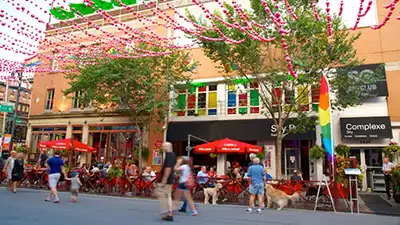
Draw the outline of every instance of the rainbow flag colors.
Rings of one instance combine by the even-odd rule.
[[[31,67],[36,66],[40,64],[40,62],[37,55],[34,56],[24,60],[24,66],[27,67]]]
[[[329,94],[329,85],[327,79],[325,75],[324,74],[321,78],[320,82],[319,111],[319,121],[321,129],[322,142],[323,148],[324,148],[329,160],[333,159],[334,155],[333,142],[332,134],[331,113],[331,108]]]
[[[187,66],[186,64],[185,70],[190,72],[196,69],[196,62],[195,62],[193,57],[191,57],[187,62]]]
[[[117,50],[113,47],[112,47],[105,52],[108,54],[114,55],[118,54]]]

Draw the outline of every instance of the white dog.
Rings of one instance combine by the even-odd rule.
[[[213,205],[216,205],[216,203],[218,195],[218,191],[222,188],[222,184],[221,183],[217,183],[215,187],[211,188],[203,188],[205,197],[204,204],[209,204],[209,199],[211,195],[212,197],[212,201]]]
[[[299,195],[296,191],[293,195],[288,195],[283,191],[276,189],[271,185],[270,184],[266,184],[265,188],[267,199],[267,208],[270,208],[272,204],[273,201],[275,203],[280,207],[276,210],[280,210],[287,206],[289,200],[293,201],[297,201],[299,197]]]

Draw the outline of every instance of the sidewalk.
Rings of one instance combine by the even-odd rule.
[[[382,215],[387,215],[400,216],[400,204],[396,203],[393,199],[393,197],[391,200],[387,200],[386,194],[382,193],[364,193],[360,194],[360,196],[365,203],[366,206],[370,209],[372,213]]]

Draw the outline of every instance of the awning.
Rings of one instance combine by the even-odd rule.
[[[174,122],[169,122],[167,133],[167,141],[187,141],[188,135],[189,134],[196,136],[209,141],[220,140],[220,139],[229,138],[234,140],[251,141],[276,140],[276,128],[272,119],[250,119],[248,120],[229,120],[207,121],[196,121]],[[296,126],[296,122],[292,119],[288,119],[283,129],[285,135],[284,140],[316,140],[316,134],[315,129],[311,129],[303,133],[296,132],[298,133],[289,132],[290,129]]]
[[[50,148],[56,150],[69,150],[83,152],[91,152],[96,151],[96,149],[92,147],[78,141],[69,138],[67,139],[57,140],[46,142],[42,142],[38,144],[39,148]]]
[[[207,143],[199,145],[194,147],[194,152],[200,154],[221,153],[219,154],[240,153],[258,153],[262,152],[262,147],[246,143],[225,138],[225,139],[220,140]]]

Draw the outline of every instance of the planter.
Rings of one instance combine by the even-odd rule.
[[[400,204],[400,194],[395,194],[393,197],[395,202]]]

